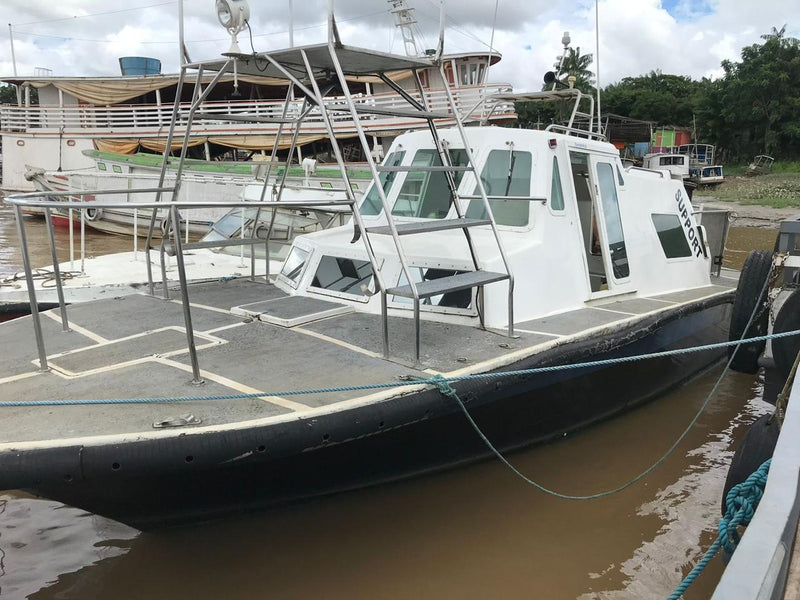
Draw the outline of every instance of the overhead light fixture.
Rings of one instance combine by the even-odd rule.
[[[247,0],[216,0],[215,5],[219,22],[228,32],[231,36],[231,46],[227,54],[242,54],[238,44],[237,35],[247,27],[250,16],[250,9]]]

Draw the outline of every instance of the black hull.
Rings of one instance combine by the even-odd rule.
[[[453,401],[434,389],[401,396],[386,402],[261,427],[101,446],[77,446],[10,453],[0,456],[0,488],[18,487],[144,529],[213,518],[417,475],[484,458],[489,452]],[[482,430],[497,447],[506,450],[552,439],[651,400],[680,385],[725,355],[725,349],[621,364],[520,377],[466,381],[454,385]],[[639,322],[635,328],[622,329],[535,355],[505,367],[504,371],[649,353],[726,340],[731,295],[667,311]]]

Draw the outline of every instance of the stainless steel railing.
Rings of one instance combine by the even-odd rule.
[[[74,192],[37,192],[7,196],[3,200],[14,207],[22,257],[41,371],[49,370],[30,257],[23,208],[39,208],[44,212],[56,286],[63,331],[69,331],[69,322],[56,249],[52,215],[53,210],[76,210],[82,213],[88,209],[116,209],[129,207],[128,203],[114,202],[60,201],[49,199],[55,197],[80,197],[99,194],[125,194],[126,190],[89,190]],[[348,207],[352,211],[356,201],[352,199],[342,200],[273,201],[199,202],[174,201],[170,202],[147,202],[137,203],[137,208],[154,211],[168,211],[170,222],[181,224],[181,210],[208,208],[267,208],[276,211],[280,209],[316,209]],[[187,341],[193,372],[193,383],[200,384],[202,379],[195,345],[183,252],[193,248],[206,248],[214,246],[208,242],[182,242],[180,227],[175,226],[170,233],[173,239],[172,245],[161,244],[162,259],[166,251],[176,256]],[[264,240],[256,237],[221,240],[216,246],[250,245],[265,244],[267,266],[269,262],[269,232]],[[172,192],[175,188],[144,188],[141,192]],[[251,279],[255,281],[255,267],[254,252],[251,252]],[[153,289],[151,273],[148,269],[149,289]]]

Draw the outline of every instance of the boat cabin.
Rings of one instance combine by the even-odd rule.
[[[643,156],[643,167],[656,170],[663,169],[667,170],[675,179],[686,179],[690,177],[690,163],[689,156],[685,154],[673,153],[650,153]]]
[[[684,186],[661,171],[622,166],[617,149],[607,142],[552,132],[489,127],[466,128],[477,172],[485,190],[515,282],[514,301],[517,322],[570,310],[608,298],[656,294],[709,285],[710,260],[702,228],[697,226]],[[353,227],[341,227],[297,237],[276,283],[285,292],[335,300],[351,305],[354,310],[375,313],[382,311],[373,271],[363,244],[353,244]],[[415,171],[408,169],[439,166],[438,154],[427,131],[398,136],[387,154],[381,179],[396,227],[457,219],[443,170]],[[403,236],[403,248],[416,284],[473,270],[468,245],[462,230],[448,229],[422,236]],[[461,323],[478,321],[479,296],[475,288],[444,293],[423,299],[422,318]],[[406,276],[389,235],[369,236],[384,282],[390,287],[407,285]],[[474,173],[467,170],[455,174],[461,211],[468,220],[486,217]],[[501,329],[507,325],[507,281],[485,287],[483,298],[485,325]],[[476,254],[481,257],[481,270],[504,271],[489,224],[469,229]],[[359,210],[368,232],[388,225],[374,186],[367,191]],[[456,129],[440,132],[454,165],[465,165],[465,152]],[[388,295],[388,310],[393,315],[411,315],[411,302],[407,297]]]

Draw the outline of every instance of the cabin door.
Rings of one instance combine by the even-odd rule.
[[[630,277],[630,271],[624,232],[619,206],[618,184],[621,176],[613,159],[593,156],[592,161],[592,172],[595,178],[595,188],[596,203],[599,215],[598,220],[601,248],[606,272],[610,274],[612,279],[611,285],[624,283]]]
[[[605,264],[603,259],[604,245],[601,240],[601,227],[598,223],[600,216],[597,197],[596,176],[590,168],[591,163],[589,154],[570,151],[571,171],[582,235],[582,245],[586,260],[587,273],[592,294],[607,289],[607,276]]]

